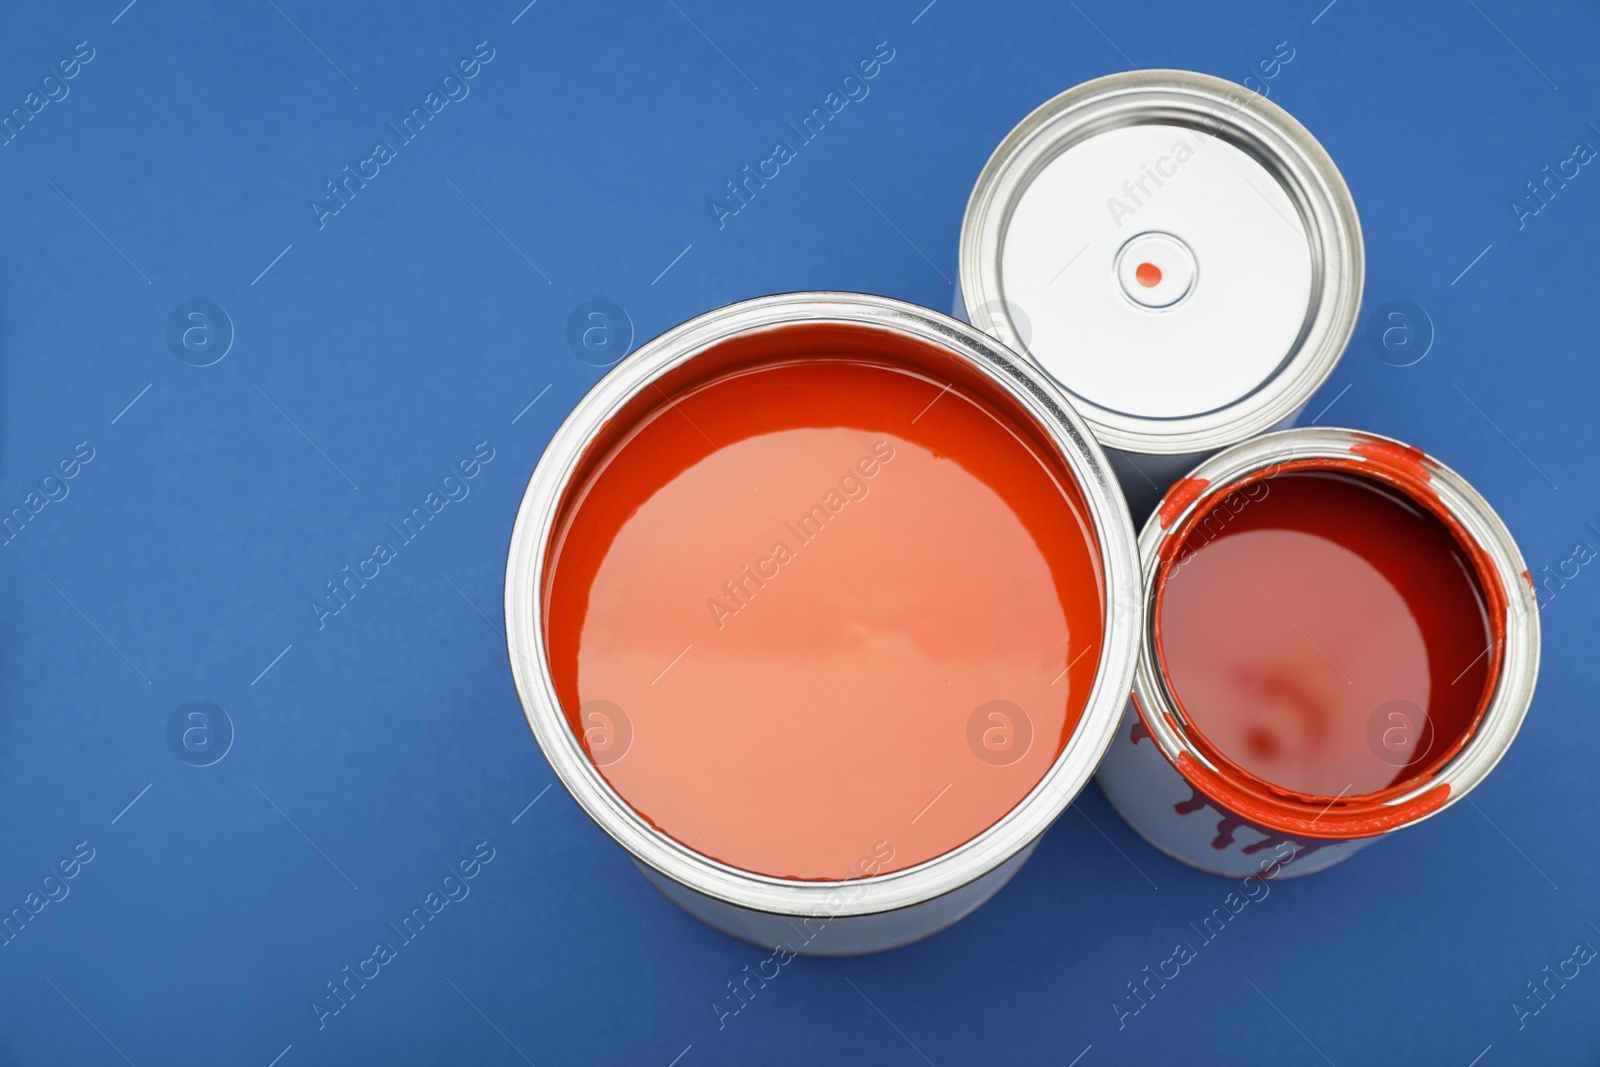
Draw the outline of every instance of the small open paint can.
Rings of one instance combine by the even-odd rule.
[[[916,940],[961,919],[1000,888],[1093,774],[1122,714],[1136,661],[1142,592],[1133,527],[1099,445],[1047,376],[991,338],[944,315],[881,297],[813,292],[749,300],[698,317],[645,345],[600,381],[555,433],[528,485],[510,546],[505,607],[511,666],[529,724],[561,783],[666,896],[716,929],[779,951],[829,956],[873,951]]]
[[[1459,475],[1419,450],[1376,435],[1341,429],[1301,428],[1263,436],[1217,454],[1175,485],[1143,528],[1139,544],[1145,579],[1145,614],[1134,696],[1098,776],[1103,793],[1134,829],[1167,855],[1214,874],[1245,878],[1275,866],[1287,877],[1321,871],[1375,839],[1422,821],[1469,793],[1503,757],[1522,723],[1535,687],[1539,658],[1538,605],[1521,554],[1499,516]]]
[[[1289,425],[1334,368],[1356,325],[1363,285],[1364,249],[1355,204],[1334,162],[1306,129],[1283,109],[1244,88],[1211,76],[1176,70],[1138,70],[1088,81],[1039,106],[1002,140],[977,179],[961,228],[956,315],[1033,358],[1065,389],[1109,453],[1137,521],[1142,519],[1169,485],[1208,454],[1262,433]]]

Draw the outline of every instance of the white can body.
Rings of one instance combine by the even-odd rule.
[[[951,926],[982,905],[1009,881],[1034,851],[1036,840],[1004,863],[952,892],[905,908],[869,914],[846,914],[842,911],[849,898],[848,886],[839,887],[838,915],[824,902],[813,916],[794,916],[747,908],[702,894],[635,862],[647,879],[674,903],[699,920],[731,936],[767,949],[785,948],[801,956],[850,956],[880,951],[908,944]]]

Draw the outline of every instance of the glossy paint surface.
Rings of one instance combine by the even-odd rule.
[[[1253,482],[1240,492],[1218,495],[1191,528],[1177,557],[1168,566],[1156,603],[1160,653],[1169,683],[1192,726],[1233,765],[1275,789],[1315,797],[1353,797],[1376,793],[1424,773],[1469,734],[1477,719],[1493,667],[1491,628],[1473,566],[1448,528],[1428,510],[1375,480],[1335,471],[1300,470]]]
[[[865,330],[795,328],[730,343],[712,357],[716,372],[658,392],[646,409],[629,413],[580,474],[555,543],[548,589],[550,658],[562,704],[592,759],[626,802],[680,843],[738,868],[806,880],[860,877],[913,866],[954,848],[996,822],[1036,785],[1069,738],[1094,680],[1103,619],[1097,550],[1075,484],[1014,409],[980,385],[941,377],[938,352]]]

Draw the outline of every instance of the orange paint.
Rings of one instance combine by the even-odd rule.
[[[1228,776],[1205,767],[1185,752],[1179,756],[1178,768],[1188,782],[1207,798],[1226,797],[1226,802],[1215,806],[1220,815],[1243,816],[1243,824],[1271,837],[1279,833],[1297,834],[1296,843],[1332,838],[1337,839],[1369,837],[1389,832],[1422,818],[1445,805],[1451,789],[1446,783],[1435,786],[1408,803],[1396,805],[1367,804],[1352,808],[1324,802],[1315,807],[1284,804],[1281,796],[1239,789],[1239,783]]]
[[[1162,278],[1162,272],[1155,264],[1144,262],[1138,265],[1135,272],[1136,279],[1139,284],[1147,288],[1152,288],[1159,284]]]
[[[1374,440],[1353,446],[1353,458],[1291,461],[1213,489],[1161,545],[1153,623],[1163,676],[1186,721],[1179,727],[1205,761],[1180,753],[1177,769],[1225,815],[1263,831],[1322,838],[1368,837],[1422,818],[1448,801],[1448,786],[1427,784],[1472,738],[1494,693],[1504,653],[1506,594],[1486,553],[1439,503],[1419,450]],[[1383,713],[1392,700],[1427,710],[1428,732]]]
[[[720,344],[658,382],[614,417],[580,462],[560,507],[546,562],[547,653],[557,694],[571,724],[613,790],[653,825],[690,848],[745,871],[809,881],[861,877],[914,866],[963,844],[1000,819],[1035,787],[1072,735],[1094,682],[1105,611],[1101,564],[1090,519],[1076,482],[1045,433],[1003,391],[938,348],[865,327],[799,326],[771,329]],[[632,739],[620,759],[581,712],[593,701],[610,701],[626,716]]]
[[[1372,459],[1382,459],[1391,466],[1403,470],[1417,481],[1424,484],[1432,480],[1426,465],[1427,455],[1421,449],[1380,438],[1370,438],[1350,448],[1353,453]]]
[[[1203,492],[1209,483],[1207,479],[1201,478],[1184,477],[1172,485],[1163,497],[1158,513],[1160,525],[1164,527],[1170,527],[1180,513]]]

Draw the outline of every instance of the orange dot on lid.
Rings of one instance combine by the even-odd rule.
[[[1135,277],[1139,284],[1147,288],[1152,288],[1159,284],[1162,278],[1162,272],[1157,266],[1148,262],[1143,262],[1138,265],[1135,272]]]

